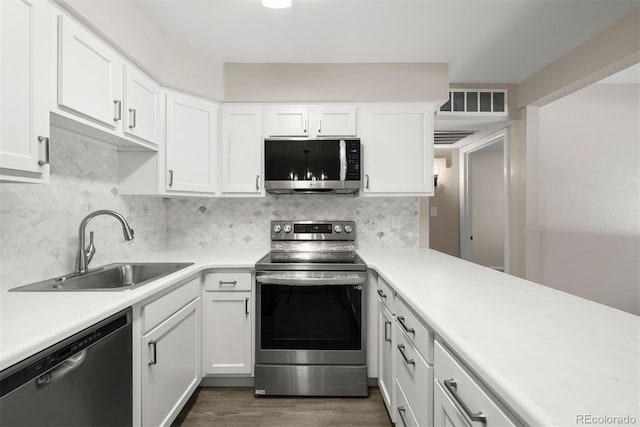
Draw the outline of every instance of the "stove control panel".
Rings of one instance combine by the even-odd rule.
[[[272,221],[271,226],[271,241],[284,240],[326,240],[355,241],[355,221]]]

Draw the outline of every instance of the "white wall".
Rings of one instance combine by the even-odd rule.
[[[548,286],[640,315],[640,85],[609,85],[597,84],[540,108],[537,174],[538,178],[538,194],[528,194],[528,202],[539,201],[531,208],[539,211],[539,226],[537,231],[540,241],[540,254],[528,253],[527,257],[539,258],[540,282]]]
[[[435,158],[446,158],[446,168],[440,171],[438,175],[438,185],[435,189],[434,196],[430,198],[428,208],[437,207],[437,216],[428,217],[429,237],[429,247],[456,257],[460,257],[460,218],[459,149],[437,148],[433,151]],[[430,214],[428,209],[426,215]]]

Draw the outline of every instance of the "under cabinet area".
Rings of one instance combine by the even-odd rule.
[[[205,275],[204,312],[204,375],[215,375],[219,374],[244,376],[252,374],[253,368],[253,316],[254,299],[252,295],[252,274],[247,271],[219,271]]]
[[[32,2],[16,0],[2,0],[0,4],[0,63],[2,67],[0,74],[0,89],[2,93],[0,111],[0,182],[24,182],[47,183],[49,178],[50,129],[49,124],[49,95],[51,80],[49,73],[48,34],[46,30],[49,19],[50,5],[46,2]]]
[[[141,378],[141,426],[166,426],[170,425],[198,385],[202,377],[201,362],[201,283],[198,277],[141,308],[140,368]]]

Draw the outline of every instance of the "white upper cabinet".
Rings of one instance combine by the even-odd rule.
[[[262,174],[262,110],[260,106],[247,105],[243,106],[226,105],[222,107],[222,132],[221,149],[222,193],[226,195],[240,194],[245,195],[263,195]]]
[[[368,106],[362,109],[362,134],[364,195],[409,195],[426,196],[433,195],[433,121],[434,107],[430,104],[388,104],[390,105]]]
[[[119,55],[102,41],[69,18],[61,15],[58,20],[58,105],[69,109],[77,113],[99,122],[113,129],[120,128],[122,123],[122,76],[123,64]]]
[[[48,44],[49,4],[43,1],[11,0],[1,0],[0,5],[0,181],[37,182],[47,182],[49,175],[49,113],[48,95],[50,88]]]
[[[218,172],[217,161],[217,104],[209,101],[194,97],[175,93],[167,93],[166,133],[167,191],[176,191],[206,193],[214,194],[217,190],[217,181],[216,176]]]
[[[57,90],[52,111],[55,125],[119,146],[156,150],[161,138],[160,134],[162,116],[160,111],[161,99],[160,86],[152,79],[130,64],[114,49],[104,41],[87,30],[68,16],[58,13],[56,17],[57,33],[56,53],[57,57]]]
[[[310,124],[312,134],[319,136],[356,136],[356,108],[352,106],[314,106],[310,108]]]
[[[356,106],[324,105],[311,106],[305,105],[281,105],[267,107],[265,113],[265,135],[276,137],[282,136],[293,137],[356,136]]]
[[[160,103],[161,97],[159,85],[154,81],[136,69],[126,64],[124,70],[125,74],[124,97],[124,131],[128,134],[154,144],[158,143],[159,139],[160,123]]]

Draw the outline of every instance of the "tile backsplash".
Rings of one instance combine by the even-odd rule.
[[[359,247],[393,248],[410,247],[418,247],[419,239],[419,198],[391,198],[357,197],[346,195],[268,195],[264,198],[183,199],[171,199],[167,201],[167,246],[171,248],[190,247],[200,247],[204,248],[227,247],[268,248],[270,240],[269,227],[271,219],[303,219],[324,220],[329,219],[356,220],[357,242]]]
[[[165,248],[165,203],[161,198],[120,196],[117,187],[117,153],[113,148],[86,142],[80,137],[52,128],[51,137],[51,172],[49,184],[0,184],[0,282],[5,289],[59,275],[73,271],[78,241],[78,227],[83,217],[90,212],[100,209],[111,209],[123,214],[135,231],[135,240],[128,242],[124,241],[120,224],[114,218],[105,216],[94,218],[87,227],[87,241],[89,230],[95,231],[96,253],[91,265],[95,266],[117,261],[130,254]]]
[[[85,141],[82,137],[52,128],[51,137],[51,172],[49,184],[0,184],[0,289],[7,289],[73,271],[78,243],[78,225],[88,213],[101,209],[115,210],[125,216],[135,231],[135,240],[124,242],[120,225],[114,218],[105,216],[93,218],[86,231],[95,231],[96,254],[91,265],[96,266],[118,261],[129,255],[164,249],[233,247],[269,248],[269,221],[276,219],[340,219],[356,221],[358,246],[382,248],[417,247],[419,243],[419,198],[390,198],[356,197],[349,195],[268,195],[263,198],[215,198],[164,199],[156,197],[123,196],[118,193],[118,174],[117,153],[112,147]]]

